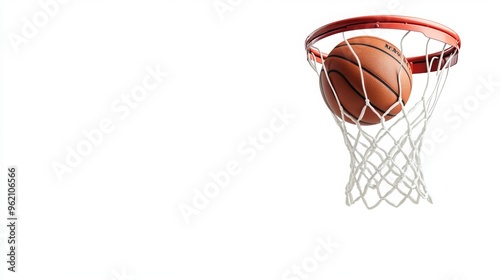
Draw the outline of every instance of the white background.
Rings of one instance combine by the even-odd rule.
[[[441,1],[235,1],[67,1],[21,45],[12,44],[12,35],[22,36],[22,30],[42,9],[39,1],[1,1],[1,159],[2,163],[1,216],[6,214],[6,166],[15,165],[19,168],[18,203],[18,273],[6,271],[6,221],[1,218],[2,279],[295,279],[302,279],[286,272],[310,260],[319,244],[318,239],[332,240],[340,246],[306,275],[310,279],[440,279],[499,279],[500,250],[498,160],[497,112],[500,99],[496,28],[497,16],[493,1],[473,2]],[[303,43],[308,34],[321,25],[347,17],[394,12],[439,21],[460,33],[463,43],[458,65],[451,70],[448,84],[436,110],[430,129],[444,129],[447,141],[438,144],[425,160],[424,173],[434,203],[406,204],[397,209],[384,205],[370,212],[360,203],[348,208],[344,202],[344,188],[348,178],[349,158],[340,133],[320,95],[317,77],[307,64]],[[65,164],[68,147],[74,149],[86,139],[82,131],[96,130],[102,120],[109,119],[114,128],[60,181],[53,168],[54,162]],[[239,163],[238,174],[197,213],[186,220],[178,207],[192,204],[195,193],[213,180],[208,173],[224,171],[228,163]],[[123,118],[110,106],[143,82],[149,66],[170,74]],[[283,108],[294,116],[253,158],[237,149],[248,144],[248,139],[262,132]],[[459,124],[446,121],[442,114],[472,102]],[[473,93],[482,86],[481,79],[495,81],[488,99],[478,100]],[[213,3],[225,4],[232,9],[218,12]]]

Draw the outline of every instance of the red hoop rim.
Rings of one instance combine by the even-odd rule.
[[[315,43],[323,39],[338,33],[355,30],[379,28],[388,29],[396,29],[420,32],[429,38],[443,42],[451,46],[443,51],[439,51],[431,54],[407,58],[413,73],[427,73],[427,61],[432,62],[430,69],[431,72],[437,71],[439,67],[443,68],[449,60],[449,68],[458,62],[458,51],[461,45],[461,41],[459,35],[451,29],[445,26],[435,22],[419,18],[403,16],[383,15],[378,16],[365,16],[346,19],[338,21],[322,26],[311,33],[307,38],[305,42],[305,46],[309,59],[314,59],[317,63],[321,63],[328,55],[312,47]],[[440,58],[441,56],[444,62],[439,63],[439,59],[431,60],[434,58]]]

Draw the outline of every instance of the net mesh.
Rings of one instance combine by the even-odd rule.
[[[431,197],[428,193],[421,168],[421,157],[420,152],[429,120],[439,99],[447,79],[451,60],[443,59],[444,50],[450,45],[426,37],[424,43],[426,56],[430,55],[429,46],[437,42],[442,47],[441,56],[427,59],[427,73],[414,75],[414,83],[417,75],[421,77],[420,87],[413,87],[409,102],[404,103],[401,97],[382,115],[369,102],[365,87],[363,90],[366,98],[366,103],[359,117],[355,118],[345,112],[340,104],[337,94],[327,74],[328,81],[340,109],[340,116],[333,114],[335,120],[342,132],[344,141],[350,156],[350,175],[345,189],[346,197],[346,204],[350,206],[358,201],[362,201],[367,208],[371,209],[376,207],[384,201],[390,205],[397,207],[409,200],[416,204],[421,200],[426,200],[432,203]],[[380,117],[380,124],[368,126],[361,125],[360,121],[369,109]],[[316,62],[312,57],[308,56],[309,63],[319,76],[325,65],[324,60],[320,63]],[[398,105],[402,107],[401,113],[389,120],[385,120],[385,116]],[[404,53],[405,40],[411,32],[407,31],[399,39],[399,48]],[[357,56],[347,40],[347,35],[342,33],[342,39],[349,47],[352,53]],[[439,65],[437,71],[431,73],[430,69],[434,62]],[[362,65],[358,58],[361,80],[363,84]],[[313,47],[316,51],[321,52],[319,48]],[[400,76],[397,82],[401,85]]]

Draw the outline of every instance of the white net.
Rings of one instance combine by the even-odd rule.
[[[358,118],[354,118],[344,110],[328,76],[330,86],[340,109],[340,116],[333,114],[335,120],[343,134],[344,141],[350,155],[350,173],[345,192],[347,205],[351,205],[361,200],[367,208],[371,209],[376,207],[384,201],[390,205],[397,207],[408,200],[416,204],[422,199],[433,203],[426,187],[421,169],[421,163],[420,152],[429,120],[444,88],[452,59],[444,59],[444,52],[450,45],[439,41],[425,37],[424,41],[420,45],[427,57],[430,53],[430,48],[437,45],[441,51],[441,56],[427,59],[427,73],[413,75],[414,86],[410,98],[406,104],[401,98],[383,114],[373,108],[367,97],[366,89],[363,89],[366,99],[366,103]],[[417,44],[409,34],[414,32],[404,31],[396,42],[402,52],[406,54],[407,46],[413,47]],[[380,117],[380,124],[366,126],[359,123],[367,111],[372,111]],[[312,57],[308,55],[309,63],[320,77],[322,68],[326,70],[324,60],[320,63],[316,62]],[[402,106],[402,111],[390,120],[385,120],[385,116],[396,106]],[[350,34],[340,33],[341,39],[348,44],[347,38]],[[436,71],[429,70],[436,62],[438,66]],[[314,45],[313,49],[321,53],[320,49]],[[357,57],[356,53],[350,48],[351,52]],[[358,59],[360,71],[362,66]],[[399,76],[398,83],[402,85]],[[364,76],[360,73],[362,81]]]

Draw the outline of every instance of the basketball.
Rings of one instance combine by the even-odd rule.
[[[335,47],[324,61],[324,66],[320,74],[320,86],[322,94],[327,105],[334,114],[350,123],[355,123],[349,116],[355,120],[359,120],[360,125],[373,125],[381,122],[381,116],[387,121],[397,115],[402,109],[402,105],[406,104],[410,95],[412,86],[412,70],[407,60],[399,49],[391,43],[380,38],[369,36],[359,36],[347,40],[349,45],[344,41]],[[340,106],[346,116],[342,117]]]

